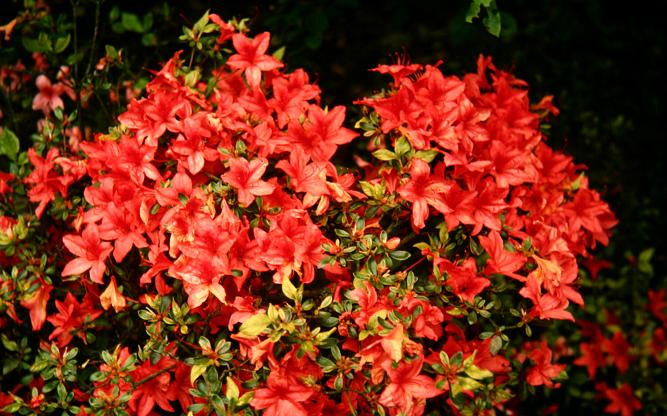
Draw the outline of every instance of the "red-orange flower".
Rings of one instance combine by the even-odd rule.
[[[227,61],[227,65],[235,69],[244,71],[248,84],[253,88],[258,87],[261,81],[261,73],[282,67],[283,64],[271,56],[265,54],[268,48],[270,40],[270,35],[267,31],[258,35],[252,40],[241,34],[233,34],[232,41],[237,54],[231,56]]]
[[[99,284],[103,283],[102,278],[106,269],[105,261],[113,249],[110,243],[101,241],[99,237],[99,233],[97,225],[93,224],[89,224],[84,230],[81,236],[69,234],[63,237],[63,242],[70,252],[78,257],[67,263],[62,272],[62,276],[68,276],[81,274],[90,270],[90,277],[92,281]]]
[[[302,403],[308,399],[313,395],[314,391],[298,382],[291,377],[281,372],[272,372],[268,377],[266,387],[255,391],[254,396],[250,403],[252,407],[258,410],[266,409],[264,414],[268,416],[309,416]]]
[[[230,167],[229,171],[222,176],[223,181],[229,184],[237,190],[239,203],[245,207],[249,206],[254,200],[256,196],[269,195],[274,191],[275,185],[260,179],[268,166],[268,162],[264,159],[255,159],[249,162],[245,158],[229,159]]]
[[[71,87],[61,82],[54,84],[44,75],[39,75],[36,80],[36,85],[40,92],[34,97],[32,104],[32,110],[41,110],[44,114],[48,114],[57,108],[63,108],[64,104],[61,98],[60,98],[63,93],[67,94],[71,99],[75,100],[75,93]]]
[[[389,361],[385,362],[385,370],[390,378],[390,383],[382,393],[379,399],[379,403],[390,408],[395,408],[399,411],[409,415],[422,413],[412,411],[424,404],[424,399],[431,398],[439,395],[444,392],[436,388],[434,380],[427,376],[420,374],[423,362],[423,358],[419,358],[408,363],[404,362],[399,363],[398,368],[394,368]]]

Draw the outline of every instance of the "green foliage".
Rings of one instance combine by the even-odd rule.
[[[471,0],[470,7],[466,15],[466,22],[471,23],[480,16],[481,9],[484,8],[486,17],[481,20],[489,33],[499,38],[501,31],[501,14],[498,9],[495,0]]]

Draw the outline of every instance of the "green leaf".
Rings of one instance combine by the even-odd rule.
[[[411,149],[411,147],[409,142],[405,137],[401,137],[396,140],[395,149],[395,151],[397,155],[402,156],[408,153]]]
[[[428,163],[432,162],[438,154],[438,151],[431,149],[427,150],[421,150],[416,152],[415,154],[415,158],[418,158],[423,160]]]
[[[273,53],[272,55],[276,60],[281,61],[283,60],[284,54],[286,49],[285,46],[282,46],[274,52]]]
[[[483,23],[489,33],[497,37],[501,36],[500,35],[501,29],[501,15],[495,7],[493,9],[487,9],[487,14],[488,12],[487,18],[483,19]],[[495,1],[492,1],[492,4],[495,6]]]
[[[24,37],[21,40],[24,47],[28,52],[39,52],[41,53],[49,51],[52,47],[50,41],[44,43],[43,39],[32,39]]]
[[[499,37],[501,29],[501,16],[496,4],[495,0],[471,0],[471,3],[465,19],[467,23],[472,23],[474,19],[479,18],[482,7],[485,9],[486,16],[482,21],[488,32],[497,37]]]
[[[153,15],[152,13],[148,13],[144,16],[142,24],[144,30],[143,31],[145,32],[149,30],[152,27],[154,19],[153,20]]]
[[[20,361],[16,359],[12,359],[14,360],[8,360],[4,362],[2,369],[2,376],[6,375],[12,371],[17,368],[20,363]]]
[[[12,131],[5,127],[0,134],[0,154],[7,155],[10,159],[15,160],[17,155],[20,148],[20,143],[18,138]]]
[[[492,355],[496,355],[500,350],[502,347],[502,341],[501,337],[497,336],[496,336],[491,339],[489,347],[490,352]]]
[[[493,377],[493,373],[491,371],[477,367],[476,365],[471,365],[464,370],[467,375],[476,380],[481,380],[485,378]]]
[[[266,315],[254,315],[242,323],[240,329],[240,333],[246,336],[253,337],[257,336],[263,332],[272,322],[272,319]]]
[[[193,29],[195,33],[201,33],[208,22],[209,20],[209,11],[207,10],[198,21],[194,24]]]
[[[385,149],[380,149],[373,152],[373,155],[378,159],[384,161],[388,161],[392,160],[397,159],[397,155],[389,150]]]
[[[110,45],[105,45],[105,50],[106,56],[112,59],[116,59],[118,56],[118,52],[116,48],[114,46]]]
[[[70,42],[71,38],[70,34],[67,34],[66,37],[59,38],[57,39],[55,44],[54,51],[56,53],[60,53],[64,51],[66,49]]]
[[[110,12],[109,17],[110,21],[112,21],[112,22],[116,20],[120,17],[120,10],[118,6],[114,6]]]
[[[407,260],[410,257],[410,253],[406,251],[396,250],[389,253],[390,257],[396,260],[401,261]]]
[[[196,364],[191,367],[190,381],[193,385],[197,378],[201,376],[206,370],[208,366],[208,364]]]
[[[475,18],[478,18],[481,11],[481,6],[488,7],[492,0],[471,0],[470,6],[466,15],[465,22],[472,23]]]
[[[655,273],[651,264],[651,260],[654,254],[654,248],[648,248],[640,253],[638,257],[638,261],[637,266],[641,272],[651,276]]]
[[[143,26],[140,20],[137,15],[131,13],[123,12],[121,16],[121,24],[124,29],[128,31],[132,31],[138,33],[142,33],[145,31]]]
[[[299,291],[292,283],[289,278],[284,278],[282,284],[282,293],[288,298],[297,302],[299,302],[301,298]]]
[[[240,392],[239,388],[238,387],[231,377],[227,376],[226,379],[226,389],[225,396],[229,401],[233,400],[231,399],[238,400]]]

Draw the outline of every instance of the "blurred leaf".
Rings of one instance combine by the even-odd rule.
[[[467,23],[472,23],[474,19],[479,18],[482,7],[485,9],[486,16],[482,21],[488,32],[497,37],[500,37],[501,27],[501,16],[496,4],[495,0],[471,0],[471,3],[465,19]]]
[[[59,38],[57,39],[55,44],[54,51],[56,53],[60,53],[64,51],[67,47],[69,45],[70,41],[71,38],[69,34],[67,34],[66,37]]]
[[[21,40],[24,47],[27,51],[32,52],[41,52],[39,53],[45,52],[49,50],[51,45],[36,39],[34,39],[23,37]]]
[[[0,134],[0,154],[7,155],[10,159],[15,160],[17,155],[20,148],[20,143],[18,138],[12,131],[5,127]]]
[[[651,260],[654,254],[654,248],[648,248],[640,253],[638,257],[638,263],[637,267],[641,272],[651,276],[655,273],[654,272],[653,267],[651,263]]]
[[[138,33],[142,33],[145,31],[143,26],[137,15],[130,13],[123,12],[121,18],[121,24],[124,29],[128,31],[132,31]]]

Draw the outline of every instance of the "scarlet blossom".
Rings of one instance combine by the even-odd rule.
[[[439,178],[435,175],[431,175],[429,165],[421,159],[415,158],[412,162],[409,181],[397,189],[398,193],[406,200],[412,202],[412,224],[415,229],[422,229],[425,225],[425,221],[429,215],[429,205],[433,207],[443,214],[449,213],[452,211],[446,204],[443,198],[443,194],[449,190],[450,186],[447,185],[443,178]]]
[[[15,175],[14,175],[10,173],[0,172],[0,196],[8,193],[13,189],[9,186],[8,181],[10,181],[15,178]]]
[[[254,159],[249,162],[244,158],[229,159],[230,168],[228,172],[222,175],[222,179],[237,190],[239,203],[245,207],[249,206],[254,200],[256,196],[270,195],[274,190],[276,186],[260,179],[268,166],[268,161],[260,159]]]
[[[32,110],[41,110],[46,115],[57,108],[64,108],[64,103],[60,97],[64,93],[68,95],[73,101],[75,98],[75,94],[73,89],[67,84],[60,82],[53,84],[51,82],[45,75],[39,75],[36,80],[36,85],[40,92],[34,97],[32,104]]]
[[[389,74],[393,79],[395,85],[399,85],[400,81],[404,78],[422,69],[422,66],[418,64],[403,64],[399,63],[391,65],[380,65],[370,70],[383,74]]]
[[[212,13],[208,15],[209,21],[210,21],[219,26],[220,31],[220,35],[216,41],[216,43],[220,44],[231,38],[235,31],[235,28],[230,24],[224,21],[219,15]]]
[[[253,398],[250,403],[253,408],[259,410],[265,409],[264,414],[268,416],[309,416],[303,404],[307,400],[313,395],[314,390],[301,384],[288,375],[281,372],[272,371],[267,379],[266,388],[255,390]]]
[[[632,387],[626,383],[615,389],[603,384],[599,387],[604,395],[610,402],[604,409],[606,413],[620,414],[623,416],[630,416],[643,407],[641,403],[634,394]]]
[[[345,107],[341,106],[337,106],[326,111],[315,105],[310,105],[308,109],[308,114],[307,118],[303,123],[296,119],[291,120],[288,126],[287,139],[289,143],[302,149],[306,155],[316,162],[327,162],[335,153],[338,145],[348,143],[359,135],[355,132],[342,126],[345,118]]]
[[[40,330],[46,320],[46,309],[50,294],[53,289],[53,286],[47,283],[39,277],[37,288],[21,301],[22,306],[29,310],[29,314],[33,330],[37,331]]]
[[[656,290],[648,289],[648,301],[646,307],[650,310],[652,314],[663,322],[663,325],[667,326],[667,316],[666,312],[667,308],[667,301],[665,297],[667,290],[663,289]]]
[[[424,400],[430,398],[435,397],[443,393],[443,390],[436,388],[434,380],[427,376],[420,374],[423,362],[423,356],[410,362],[400,362],[396,368],[387,361],[384,368],[388,375],[390,382],[382,393],[379,399],[379,403],[390,408],[392,408],[407,415],[418,415],[422,413]]]
[[[68,234],[63,237],[63,242],[69,251],[77,256],[77,257],[66,264],[62,272],[63,276],[77,275],[89,271],[90,277],[92,281],[99,284],[103,283],[102,279],[106,268],[105,261],[113,249],[110,243],[101,241],[99,235],[99,231],[97,225],[93,224],[88,224],[81,235]]]
[[[478,276],[474,258],[468,258],[459,266],[450,262],[449,260],[443,259],[439,260],[440,268],[447,273],[447,285],[451,287],[454,294],[467,302],[474,303],[474,297],[479,294],[487,287],[491,284],[490,280],[484,277]]]
[[[180,387],[173,382],[171,370],[177,366],[177,361],[166,356],[162,356],[154,365],[150,360],[146,361],[130,373],[131,376],[136,385],[133,390],[129,403],[129,408],[135,412],[139,416],[149,416],[156,405],[161,409],[165,411],[174,412],[175,410],[170,402],[178,399]]]
[[[61,348],[69,344],[75,334],[86,342],[85,336],[82,331],[85,322],[91,322],[101,315],[102,311],[94,308],[87,298],[83,302],[79,302],[71,293],[67,293],[66,297],[63,302],[56,300],[55,304],[58,311],[57,314],[50,315],[47,319],[55,328],[49,336],[49,341],[57,337],[57,344]]]
[[[533,301],[534,305],[533,309],[530,313],[542,319],[565,319],[574,321],[574,318],[570,312],[566,310],[569,303],[567,299],[564,299],[548,293],[542,295],[537,278],[530,276],[526,282],[526,286],[519,291],[521,295]]]
[[[609,361],[616,366],[621,373],[625,373],[629,368],[631,358],[629,354],[630,345],[627,342],[622,332],[618,331],[613,335],[611,339],[604,339],[602,342],[602,350],[609,354]]]
[[[230,56],[227,61],[227,65],[235,69],[244,71],[248,84],[253,88],[257,88],[261,82],[261,73],[282,67],[283,64],[271,56],[265,55],[269,45],[270,39],[270,35],[267,31],[258,35],[252,40],[241,34],[233,34],[232,41],[237,54]]]
[[[566,366],[561,364],[551,364],[553,353],[544,340],[529,353],[528,357],[535,363],[534,367],[530,368],[526,376],[526,379],[528,383],[534,386],[544,385],[548,387],[554,386],[552,379],[560,375],[563,370],[565,370]]]
[[[526,257],[516,252],[506,250],[499,232],[493,230],[486,236],[480,236],[479,241],[482,246],[490,256],[485,268],[485,273],[490,274],[497,273],[505,275],[521,281],[525,281],[525,277],[518,274],[515,272],[521,269],[526,262]]]
[[[68,186],[75,180],[71,175],[61,174],[55,171],[56,161],[60,155],[59,151],[55,146],[48,151],[46,158],[39,156],[33,148],[28,149],[28,158],[35,168],[23,181],[30,185],[28,195],[31,202],[40,202],[35,211],[37,218],[41,217],[48,203],[56,199],[56,193],[66,197]]]
[[[581,356],[574,361],[574,364],[584,366],[587,368],[589,378],[594,379],[597,369],[606,366],[606,361],[600,345],[597,343],[582,343],[580,346],[581,352]]]

